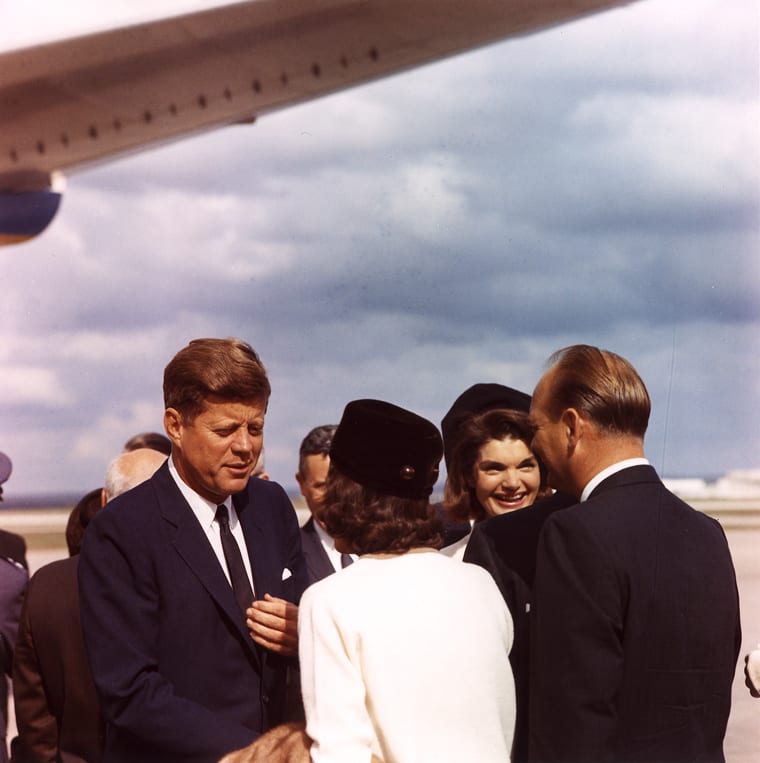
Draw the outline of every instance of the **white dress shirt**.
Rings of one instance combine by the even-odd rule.
[[[205,499],[183,481],[178,472],[171,456],[168,461],[170,473],[186,500],[204,532],[218,560],[227,579],[231,583],[230,576],[222,546],[219,524],[216,519],[217,504]],[[243,531],[230,496],[223,503],[228,509],[230,529],[240,549],[245,569],[255,595],[251,565]]]

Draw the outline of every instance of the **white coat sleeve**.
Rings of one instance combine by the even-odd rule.
[[[299,609],[299,650],[303,698],[307,724],[306,731],[312,740],[311,757],[314,763],[369,763],[373,752],[374,731],[365,700],[365,689],[361,674],[359,657],[360,640],[345,623],[341,627],[340,604],[327,595],[320,582],[306,590]],[[350,612],[350,607],[344,602],[344,612]]]

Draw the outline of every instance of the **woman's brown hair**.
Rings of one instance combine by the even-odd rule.
[[[416,499],[393,496],[359,484],[345,475],[333,464],[328,475],[324,506],[319,513],[319,518],[324,524],[329,534],[336,539],[343,550],[358,554],[375,553],[402,553],[416,547],[440,548],[443,543],[443,524],[427,498]]]

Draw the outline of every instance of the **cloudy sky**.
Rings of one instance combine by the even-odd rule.
[[[300,439],[314,425],[337,422],[346,402],[359,396],[388,399],[438,422],[456,396],[475,381],[499,381],[531,392],[551,351],[576,342],[596,344],[625,355],[639,369],[654,399],[647,454],[664,476],[717,476],[732,468],[760,468],[760,109],[758,91],[758,12],[756,0],[645,0],[635,5],[522,39],[507,42],[262,118],[255,126],[227,128],[71,176],[61,210],[48,232],[32,243],[0,250],[0,447],[15,463],[6,496],[53,491],[83,493],[101,483],[107,463],[130,435],[162,427],[161,374],[170,357],[193,337],[237,335],[252,342],[267,366],[274,387],[266,429],[267,471],[287,487],[292,486]],[[0,1],[0,49],[174,10],[214,5],[207,2]]]

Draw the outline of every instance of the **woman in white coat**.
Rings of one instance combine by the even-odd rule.
[[[442,540],[442,526],[429,501],[442,453],[441,437],[433,423],[396,406],[374,399],[348,403],[333,441],[323,521],[341,551],[360,555],[357,562],[308,588],[301,602],[299,617],[299,647],[308,736],[313,763],[367,763],[374,757],[389,763],[461,763],[465,760],[500,763],[510,759],[515,717],[514,686],[508,656],[512,643],[512,622],[504,601],[489,574],[475,565],[464,565],[438,553]]]

